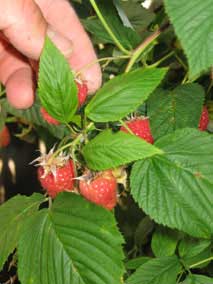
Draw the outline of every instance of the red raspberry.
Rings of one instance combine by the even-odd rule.
[[[0,147],[7,147],[10,143],[10,139],[11,141],[10,137],[10,133],[8,128],[6,127],[8,126],[4,126],[0,133]]]
[[[153,144],[154,142],[153,136],[152,136],[150,127],[150,123],[148,118],[136,118],[130,121],[127,121],[126,124],[133,133],[137,136],[143,139],[149,143]],[[124,132],[129,133],[127,129],[123,126],[119,129]]]
[[[38,169],[38,178],[43,188],[47,191],[49,196],[53,198],[55,198],[58,193],[64,191],[73,191],[74,189],[74,182],[73,178],[75,178],[73,161],[69,160],[64,165],[60,167],[56,167],[55,172],[50,172],[46,174],[45,175],[45,171],[44,167],[40,166]]]
[[[79,187],[80,194],[86,198],[88,200],[105,208],[109,210],[111,210],[116,206],[117,198],[117,185],[116,178],[113,176],[112,171],[108,170],[108,171],[101,172],[97,174],[93,177],[91,177],[91,172],[90,172],[85,175],[84,175],[82,180],[80,180]]]
[[[77,80],[78,95],[79,107],[83,105],[87,97],[88,92],[88,88],[86,84],[83,82],[78,82]]]
[[[202,112],[200,119],[198,128],[200,129],[198,130],[204,131],[206,130],[209,123],[209,115],[208,110],[206,106],[204,106]]]
[[[56,119],[49,115],[49,113],[44,109],[46,108],[41,107],[40,110],[40,112],[44,120],[50,124],[57,125],[61,124],[60,123],[60,122],[56,120]]]

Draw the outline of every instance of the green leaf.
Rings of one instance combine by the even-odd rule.
[[[86,30],[95,36],[95,38],[105,44],[110,43],[110,44],[114,44],[114,42],[110,35],[107,32],[98,18],[94,17],[96,18],[90,18],[82,20],[82,22]],[[120,42],[123,46],[127,48],[131,48],[131,49],[137,46],[140,42],[140,38],[135,31],[134,31],[129,28],[125,27],[121,25],[123,31],[125,35],[121,39],[121,35],[119,36],[118,37]]]
[[[161,151],[150,144],[149,144],[142,139],[134,135],[128,134],[120,131],[114,134],[111,130],[105,130],[89,142],[83,149],[83,154],[87,164],[90,169],[97,170],[103,170],[112,168],[129,163],[136,160],[152,156],[157,154],[161,154]]]
[[[196,237],[210,238],[213,232],[213,213],[212,209],[213,203],[213,178],[212,174],[213,168],[213,149],[212,144],[213,140],[213,136],[193,129],[183,129],[177,131],[158,140],[155,146],[164,151],[164,155],[158,155],[136,162],[132,169],[131,178],[131,191],[135,201],[139,203],[139,206],[157,222],[172,228],[176,228]]]
[[[187,278],[182,284],[213,284],[213,278],[210,278],[202,275],[198,275],[190,274]]]
[[[132,259],[130,260],[125,263],[125,265],[126,269],[133,270],[137,269],[138,268],[142,265],[149,261],[150,260],[152,259],[149,257],[138,257],[134,259]]]
[[[175,1],[173,0],[164,0],[166,11],[168,14],[174,27],[176,33],[179,38],[182,45],[185,53],[188,59],[190,71],[189,74],[191,79],[196,76],[198,76],[201,72],[206,71],[213,65],[213,51],[212,47],[213,25],[213,11],[212,0],[188,0],[187,2],[184,0]]]
[[[130,28],[124,26],[121,21],[115,8],[112,2],[112,0],[104,1],[106,0],[96,0],[96,3],[102,15],[113,33],[119,41],[125,48],[130,49],[130,50],[134,48],[141,42],[141,38],[140,37],[135,31]],[[114,44],[114,42],[110,36],[102,25],[102,23],[96,18],[91,18],[93,19],[88,19],[83,21],[85,27],[89,32],[93,34],[101,40],[104,40],[105,43],[110,43]]]
[[[94,98],[90,102],[87,106],[85,111],[87,116],[92,120],[98,122],[106,122],[119,120],[131,112],[135,111],[139,105],[141,105],[148,97],[160,83],[168,70],[164,68],[158,69],[138,69],[132,72],[118,76],[108,82],[99,90]]]
[[[0,270],[2,269],[5,262],[10,254],[13,252],[17,245],[24,224],[29,217],[33,214],[35,214],[35,212],[43,201],[45,196],[36,193],[29,197],[18,195],[8,201],[0,206],[0,226],[1,230],[0,239]]]
[[[68,63],[65,58],[50,40],[46,37],[45,45],[41,55],[39,69],[38,94],[42,104],[49,114],[53,117],[59,121],[63,123],[69,123],[71,120],[77,109],[78,103],[77,93],[77,89],[76,85],[74,81],[74,77],[71,71]]]
[[[185,237],[180,243],[178,248],[179,254],[184,263],[184,264],[189,266],[199,262],[210,257],[211,255],[211,240],[195,239],[189,237]],[[196,266],[196,268],[200,267],[204,267],[209,264],[207,262],[200,266]]]
[[[97,17],[93,17],[95,18],[82,19],[81,21],[83,24],[86,30],[96,37],[98,41],[100,41],[105,44],[107,43],[114,44],[114,42],[113,40],[107,32],[103,26],[100,21]],[[121,43],[124,45],[124,44],[122,41]]]
[[[112,213],[100,207],[86,201],[80,196],[70,193],[62,193],[56,199],[52,207],[49,211],[45,209],[41,211],[35,216],[33,216],[26,227],[18,247],[19,277],[22,284],[60,284],[64,283],[69,284],[103,284],[122,283],[122,277],[124,270],[122,262],[123,258],[122,246],[123,240],[116,226],[116,222]]]
[[[133,27],[139,33],[145,30],[148,26],[154,19],[155,18],[155,14],[150,11],[151,10],[146,9],[141,5],[141,1],[123,1],[122,0],[121,5],[125,13]],[[120,10],[120,14],[121,12],[123,10]]]
[[[131,275],[127,280],[127,284],[165,284],[163,283],[170,284],[176,284],[176,280],[179,270],[180,272],[181,266],[177,257],[176,256],[172,256],[170,257],[165,257],[153,259],[147,262],[137,269],[136,272]]]
[[[121,20],[123,24],[126,27],[130,27],[128,28],[134,29],[127,16],[122,6],[122,2],[119,0],[113,0],[113,3]]]
[[[151,127],[154,138],[157,139],[163,136],[172,132],[177,129],[187,127],[198,128],[200,118],[202,110],[204,99],[204,91],[202,87],[197,84],[193,83],[179,86],[175,89],[171,91],[160,89],[156,90],[149,98],[147,105],[148,113],[150,120]]]
[[[176,248],[178,241],[178,237],[179,237],[177,232],[169,229],[165,227],[160,226],[159,225],[153,235],[151,244],[152,250],[154,253],[156,257],[171,256],[175,253]]]
[[[204,250],[211,245],[211,241],[209,240],[195,239],[187,237],[180,242],[178,250],[179,250],[179,254],[182,258],[185,257],[193,257],[200,253]]]
[[[38,100],[34,103],[32,107],[25,110],[22,110],[14,108],[10,105],[6,99],[2,99],[2,107],[9,113],[19,118],[21,118],[25,120],[30,123],[32,123],[36,125],[41,126],[47,129],[51,134],[53,136],[59,139],[62,139],[67,133],[68,132],[66,126],[62,125],[57,126],[53,125],[50,124],[45,121],[41,115],[40,110],[41,105],[38,101]]]

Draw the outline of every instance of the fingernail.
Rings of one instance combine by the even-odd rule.
[[[68,58],[72,54],[73,48],[72,42],[66,38],[54,29],[53,27],[49,26],[47,30],[47,34],[49,37],[63,54],[64,56]]]

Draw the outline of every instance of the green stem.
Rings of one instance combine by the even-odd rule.
[[[128,126],[123,120],[119,120],[119,121],[124,128],[131,134],[134,135],[134,134],[130,128]]]
[[[72,134],[76,134],[76,133],[69,124],[70,123],[66,123],[66,125],[69,130]]]
[[[130,53],[130,51],[129,51],[123,47],[123,46],[116,37],[111,29],[105,20],[101,13],[101,12],[98,7],[95,1],[96,0],[90,0],[90,2],[94,9],[96,13],[104,27],[115,43],[118,48],[125,54],[129,55]]]
[[[176,52],[174,54],[177,60],[187,72],[188,69],[186,65]]]
[[[69,143],[61,147],[55,151],[51,157],[51,160],[50,158],[49,162],[50,164],[52,160],[64,150],[71,147],[71,145],[73,149],[75,149],[77,145],[78,145],[82,138],[84,138],[84,133],[79,134],[76,138],[76,139]],[[86,131],[87,132],[93,127],[94,123],[92,122],[87,126]]]
[[[206,95],[207,99],[210,99],[211,97],[210,93],[211,89],[213,86],[213,67],[211,67],[210,72],[210,83],[207,90]]]
[[[185,271],[189,273],[190,275],[191,273],[190,269],[192,269],[200,265],[210,261],[213,260],[213,256],[212,256],[208,258],[193,264],[188,267],[187,266],[183,261],[184,260],[180,260],[180,261],[182,265],[184,270],[182,270],[178,273],[179,275],[178,279],[176,283],[180,283],[178,282],[180,281],[182,276]]]
[[[181,271],[178,278],[176,283],[179,283],[181,279],[184,272],[185,271]]]
[[[188,73],[186,73],[181,83],[182,85],[186,83],[187,83],[188,79]]]
[[[161,29],[160,29],[156,31],[141,43],[134,51],[132,56],[126,68],[125,73],[127,73],[131,70],[133,66],[140,56],[147,46],[157,38],[161,33]]]
[[[90,68],[94,65],[100,62],[105,61],[110,61],[117,60],[126,59],[130,58],[130,55],[121,55],[123,56],[110,57],[106,57],[95,60],[83,66],[76,74],[76,76],[78,76],[84,71]]]
[[[49,208],[53,207],[52,206],[52,198],[50,196],[48,199]]]
[[[213,256],[212,256],[208,258],[203,260],[191,265],[191,266],[188,267],[191,269],[197,266],[201,265],[205,263],[213,260]]]
[[[162,63],[164,61],[173,55],[174,55],[174,51],[171,51],[171,52],[167,54],[159,60],[153,64],[147,66],[150,68],[156,67]]]

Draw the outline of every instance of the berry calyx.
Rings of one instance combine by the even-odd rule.
[[[39,166],[38,171],[38,178],[42,186],[47,192],[50,197],[55,198],[59,192],[68,191],[74,191],[74,181],[75,175],[74,164],[70,157],[61,152],[57,157],[53,157],[53,148],[48,154],[44,154],[32,162],[37,162],[36,166]]]
[[[208,110],[206,106],[204,106],[202,111],[199,123],[198,129],[201,131],[205,131],[207,129],[209,122],[209,115]]]
[[[44,120],[50,124],[57,125],[58,125],[61,123],[54,118],[46,111],[44,107],[41,107],[40,110],[40,112]]]
[[[10,144],[11,138],[10,139],[10,134],[9,130],[7,126],[4,126],[2,130],[0,132],[0,147],[6,147]]]
[[[80,194],[86,198],[88,200],[109,210],[111,210],[116,206],[117,200],[117,184],[116,179],[113,175],[111,170],[107,170],[96,174],[94,174],[91,172],[87,171],[80,180],[79,184],[79,188]]]
[[[85,82],[83,82],[79,80],[77,81],[76,82],[78,90],[78,97],[79,107],[83,105],[87,97],[88,92],[88,88]]]
[[[154,143],[154,139],[151,133],[149,118],[145,117],[147,118],[136,118],[132,120],[126,122],[126,124],[128,127],[134,134],[142,139],[143,139],[149,143],[153,144]],[[120,130],[124,132],[129,133],[127,129],[123,126],[121,126]]]

